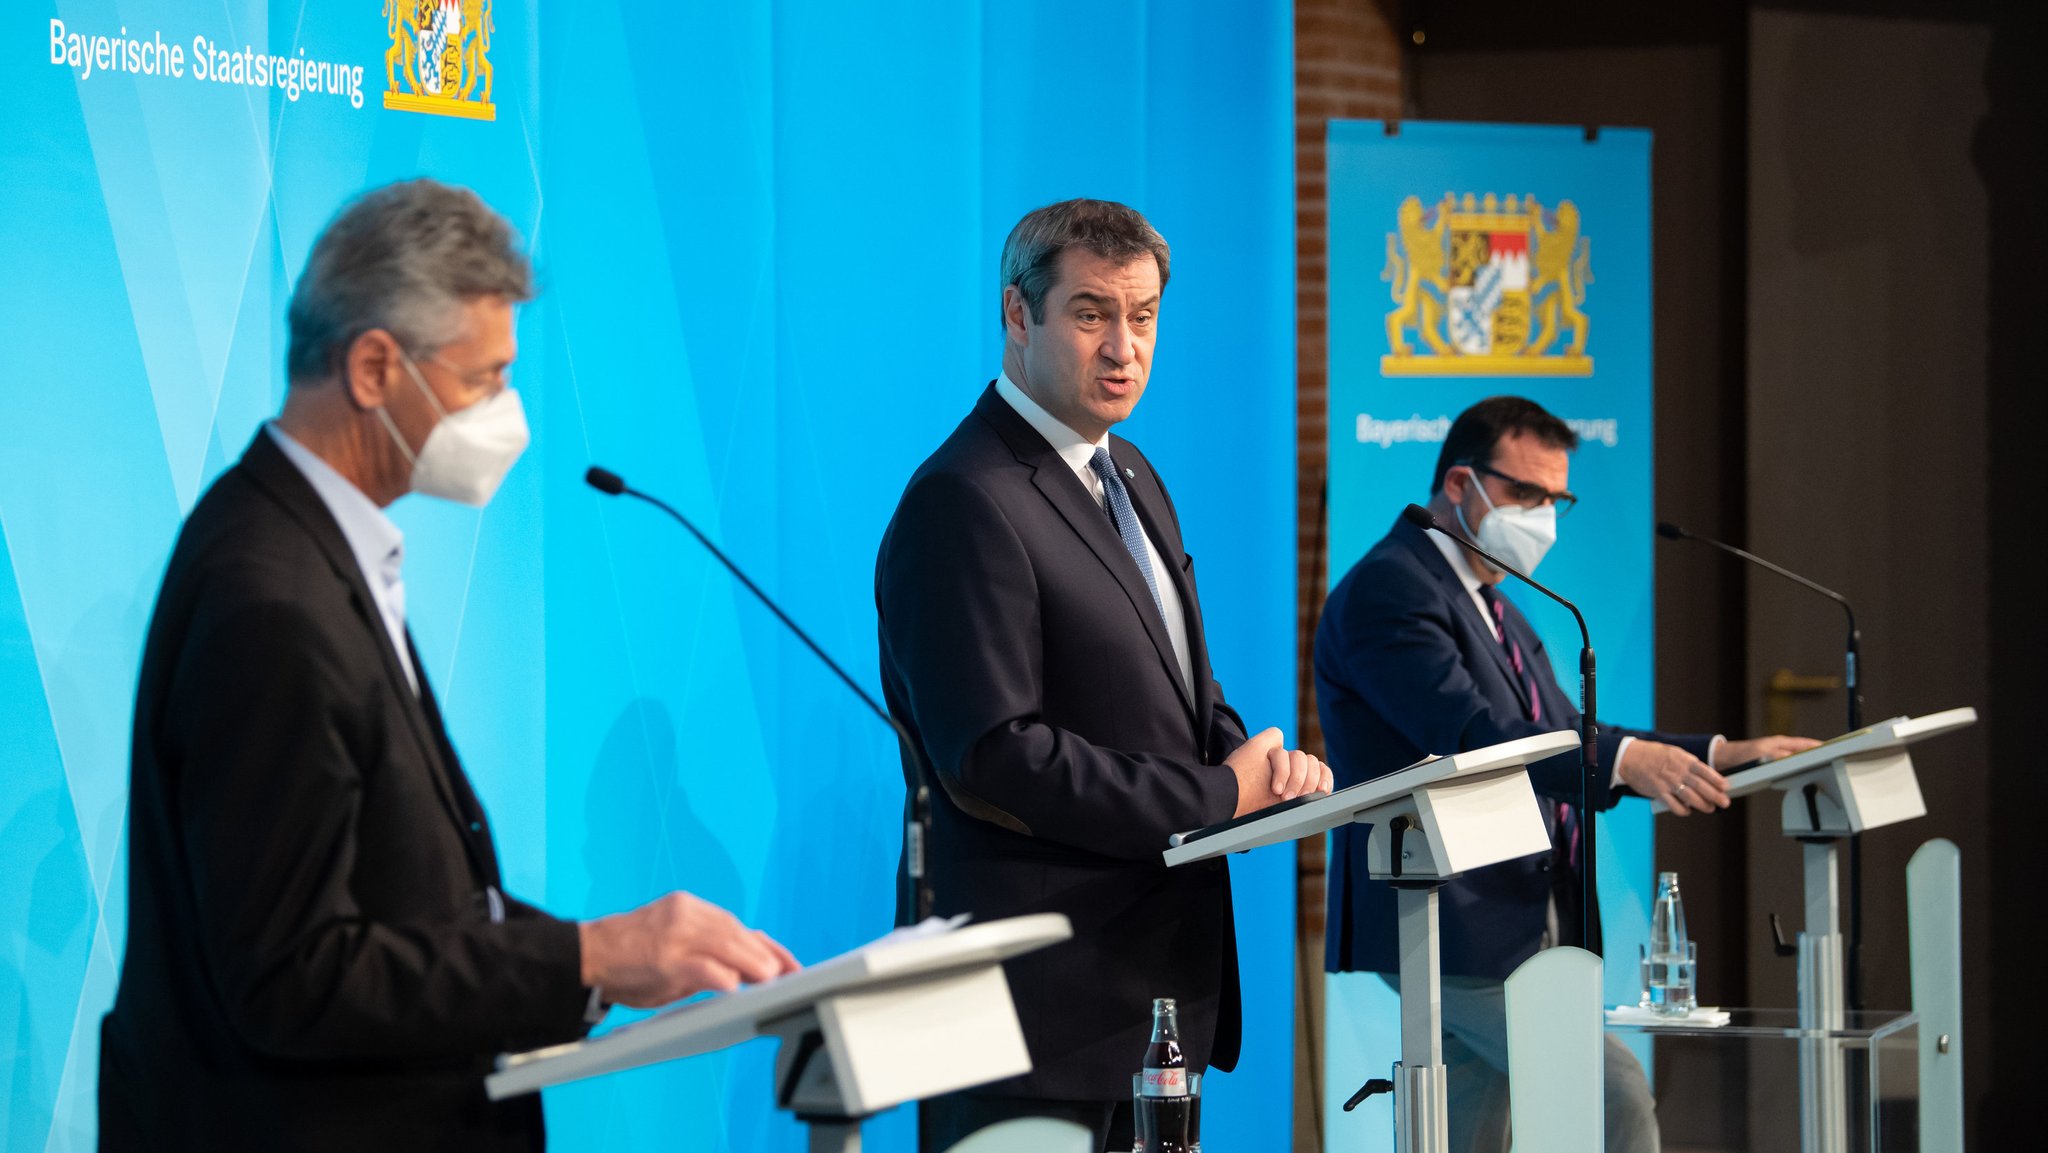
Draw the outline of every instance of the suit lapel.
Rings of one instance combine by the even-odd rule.
[[[1140,570],[1103,507],[1098,505],[1074,473],[1036,430],[989,386],[977,403],[976,411],[1008,445],[1018,461],[1034,469],[1033,484],[1078,535],[1121,588],[1131,608],[1154,645],[1166,676],[1175,686],[1192,722],[1195,704],[1183,679],[1162,617]]]
[[[1452,603],[1454,615],[1460,616],[1475,633],[1481,647],[1490,654],[1490,658],[1526,715],[1529,710],[1528,690],[1523,678],[1514,671],[1508,652],[1481,614],[1480,608],[1454,570],[1424,530],[1405,521],[1397,522],[1395,531],[1401,534],[1404,542],[1418,557]],[[1525,658],[1530,650],[1524,646]]]
[[[1186,554],[1177,533],[1169,531],[1169,523],[1154,513],[1147,486],[1132,479],[1126,486],[1135,511],[1147,535],[1154,544],[1167,572],[1154,574],[1157,579],[1171,581],[1179,597],[1189,649],[1190,672],[1201,680],[1201,670],[1208,668],[1205,642],[1193,590],[1186,581],[1181,562]],[[1164,645],[1162,653],[1193,717],[1198,719],[1207,716],[1208,703],[1199,687],[1183,685],[1178,665],[1162,623],[1159,633]],[[1148,604],[1150,600],[1149,590],[1145,590]],[[1149,615],[1156,620],[1157,611]]]
[[[486,878],[496,876],[476,847],[452,782],[452,760],[443,759],[440,749],[446,735],[437,736],[438,712],[430,719],[421,700],[429,691],[423,666],[413,657],[422,693],[415,696],[360,567],[337,523],[315,490],[264,429],[260,429],[239,466],[309,534],[332,569],[350,588],[353,611],[382,658],[389,690],[395,693],[449,819],[454,822],[471,858]]]
[[[487,883],[495,885],[500,881],[499,865],[492,842],[485,827],[482,806],[460,765],[447,732],[447,726],[438,705],[438,699],[423,671],[423,665],[408,627],[406,634],[407,646],[414,668],[421,671],[419,702],[436,737],[441,764],[447,768],[446,777],[455,795],[453,799],[459,813],[468,815],[463,824],[464,841]]]

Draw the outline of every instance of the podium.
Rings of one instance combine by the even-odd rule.
[[[1965,707],[1916,717],[1897,717],[1831,739],[1811,749],[1729,774],[1727,791],[1732,799],[1769,789],[1781,792],[1781,832],[1803,844],[1804,926],[1797,943],[1800,1028],[1813,1032],[1801,1054],[1802,1153],[1846,1153],[1848,1143],[1844,1070],[1840,1042],[1833,1037],[1844,1029],[1843,941],[1840,929],[1840,841],[1846,836],[1924,816],[1926,809],[1907,748],[1917,742],[1968,727],[1978,719],[1974,709]],[[1662,812],[1667,808],[1659,801],[1653,811]]]
[[[1372,825],[1367,852],[1370,875],[1396,886],[1400,959],[1401,1055],[1393,1082],[1396,1148],[1403,1153],[1444,1153],[1447,1149],[1446,1072],[1442,1057],[1438,909],[1440,887],[1462,872],[1551,849],[1550,837],[1525,769],[1528,763],[1580,749],[1578,733],[1559,730],[1446,757],[1433,757],[1384,776],[1328,794],[1287,802],[1210,828],[1176,835],[1163,857],[1169,867],[1302,838],[1355,822]]]
[[[770,982],[689,1003],[588,1039],[502,1057],[484,1085],[491,1100],[498,1100],[563,1083],[708,1053],[765,1035],[779,1038],[774,1101],[809,1126],[812,1153],[858,1153],[862,1120],[896,1105],[1028,1072],[1031,1066],[1000,962],[1071,938],[1071,925],[1063,914],[1045,913],[958,927],[956,922],[927,922]]]

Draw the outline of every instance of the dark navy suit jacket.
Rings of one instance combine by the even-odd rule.
[[[586,1033],[578,926],[506,897],[504,920],[492,920],[485,891],[503,885],[488,822],[451,743],[423,665],[415,695],[347,539],[318,494],[266,431],[258,431],[243,460],[222,474],[186,520],[167,568],[142,659],[134,721],[129,812],[129,927],[119,989],[101,1028],[99,1148],[118,1150],[539,1150],[545,1143],[538,1097],[488,1101],[483,1083],[498,1052],[572,1040]]]
[[[1128,474],[1129,498],[1184,606],[1194,684],[1183,681],[1164,622],[1112,520],[1046,440],[992,388],[910,480],[878,553],[876,582],[883,687],[889,704],[936,772],[930,861],[937,913],[973,912],[979,921],[1050,910],[1070,917],[1073,939],[1006,963],[1011,992],[1033,1064],[1031,1073],[975,1090],[987,1094],[1075,1100],[1128,1100],[1130,1078],[1150,1038],[1152,998],[1178,998],[1182,1047],[1190,1068],[1232,1068],[1240,1048],[1239,989],[1229,871],[1220,859],[1168,870],[1161,857],[1171,834],[1227,820],[1237,805],[1236,777],[1222,762],[1246,735],[1211,673],[1194,573],[1168,492],[1136,446],[1112,435],[1109,450]]]
[[[1318,711],[1338,788],[1385,775],[1431,754],[1446,755],[1549,731],[1578,728],[1579,712],[1556,680],[1542,641],[1511,602],[1505,607],[1507,631],[1518,641],[1541,694],[1542,722],[1528,720],[1526,689],[1459,578],[1425,531],[1402,520],[1351,569],[1326,601],[1313,649]],[[1576,878],[1554,876],[1554,855],[1539,854],[1473,871],[1443,887],[1439,901],[1443,973],[1502,980],[1540,947],[1554,883],[1565,897],[1576,891]],[[1394,890],[1367,877],[1367,825],[1349,825],[1335,832],[1329,866],[1328,970],[1398,971]],[[1529,776],[1556,828],[1554,803],[1579,801],[1581,757],[1577,750],[1530,765]],[[1632,736],[1675,744],[1705,759],[1712,738],[1602,727],[1598,738],[1602,766],[1612,766],[1622,738]],[[1603,791],[1589,803],[1605,810],[1629,791]],[[1576,919],[1575,903],[1560,907],[1560,920]]]

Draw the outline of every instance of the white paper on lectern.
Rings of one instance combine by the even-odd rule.
[[[822,999],[853,990],[991,964],[1072,937],[1071,924],[1063,914],[1042,913],[959,927],[923,925],[903,930],[775,980],[679,1006],[588,1039],[521,1053],[500,1055],[497,1071],[485,1079],[488,1094],[496,1100],[573,1080],[711,1052],[764,1035],[764,1026],[802,1011]]]
[[[1728,775],[1728,794],[1732,799],[1767,789],[1778,783],[1825,766],[1839,759],[1851,760],[1872,757],[1969,726],[1978,720],[1975,708],[1961,707],[1915,717],[1895,717],[1831,739],[1816,747]],[[1653,802],[1653,813],[1669,811],[1663,801]]]
[[[1166,865],[1173,866],[1301,838],[1353,822],[1359,814],[1402,797],[1422,787],[1462,778],[1479,778],[1517,768],[1580,747],[1579,734],[1562,730],[1504,742],[1473,751],[1425,760],[1392,773],[1339,790],[1317,800],[1232,829],[1169,848],[1163,853]]]

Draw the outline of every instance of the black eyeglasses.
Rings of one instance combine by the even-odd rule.
[[[1577,495],[1565,490],[1553,491],[1536,484],[1517,478],[1486,465],[1470,461],[1462,461],[1462,465],[1500,480],[1508,485],[1511,499],[1516,503],[1529,507],[1537,507],[1546,502],[1554,505],[1560,518],[1566,516],[1578,503]]]

